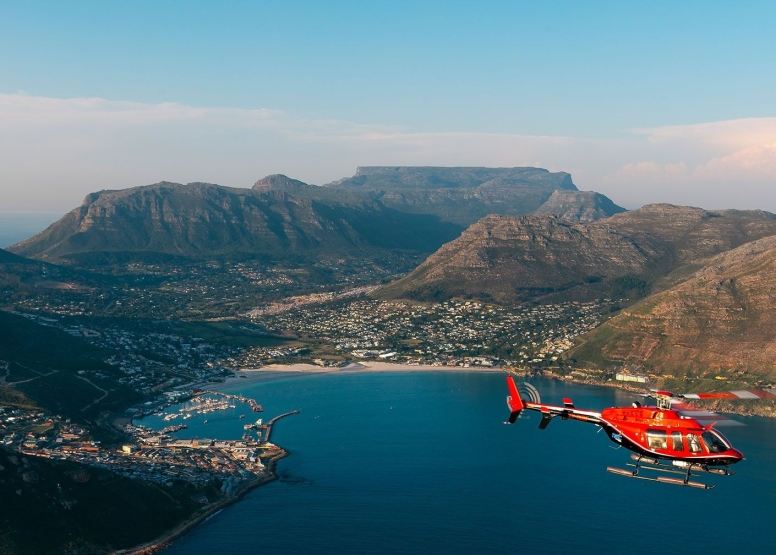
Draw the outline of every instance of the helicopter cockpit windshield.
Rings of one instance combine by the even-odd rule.
[[[714,430],[707,430],[702,433],[701,437],[709,453],[718,453],[726,451],[731,448],[728,443],[719,433]]]

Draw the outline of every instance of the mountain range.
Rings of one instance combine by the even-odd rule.
[[[18,254],[43,260],[82,262],[103,260],[149,258],[255,257],[286,258],[290,256],[367,256],[370,252],[403,249],[431,252],[440,244],[455,237],[460,231],[457,226],[440,222],[432,216],[398,212],[365,195],[307,185],[291,180],[260,180],[253,189],[238,189],[203,183],[179,184],[164,182],[153,185],[117,191],[103,191],[89,195],[80,206],[38,235],[10,248]]]
[[[541,207],[556,192],[572,192],[578,196],[565,196],[565,203],[553,201],[568,218],[583,214],[588,218],[606,216],[622,209],[603,197],[578,193],[568,174],[530,168],[499,169],[477,168],[360,168],[356,177],[323,187],[309,185],[282,175],[267,176],[249,189],[231,188],[205,183],[176,184],[167,182],[115,191],[106,190],[89,194],[81,205],[41,233],[10,248],[14,253],[37,259],[90,265],[132,259],[148,260],[215,257],[226,258],[265,257],[269,259],[339,257],[367,257],[403,250],[428,254],[459,235],[472,217],[472,206],[485,213],[520,213]],[[401,196],[418,194],[417,203],[396,202],[390,191],[401,191]],[[468,211],[455,208],[466,203]]]

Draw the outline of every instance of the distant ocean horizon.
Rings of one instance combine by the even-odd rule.
[[[539,415],[526,415],[513,426],[502,425],[507,416],[505,376],[491,373],[402,373],[314,375],[236,385],[230,391],[254,398],[265,407],[264,419],[298,408],[302,413],[279,420],[271,440],[289,450],[290,456],[278,462],[278,480],[249,492],[242,500],[222,510],[165,549],[163,555],[209,555],[213,553],[358,554],[458,554],[519,552],[548,554],[651,555],[658,549],[678,553],[728,554],[732,548],[742,553],[770,553],[776,492],[776,419],[732,417],[748,425],[726,428],[724,433],[748,458],[734,467],[736,476],[703,476],[697,479],[718,486],[708,491],[630,479],[606,473],[606,466],[624,466],[631,453],[612,444],[594,425],[557,419],[545,430],[538,430]],[[577,406],[599,411],[606,406],[631,404],[633,394],[610,388],[592,387],[547,380],[531,380],[547,403],[570,397]],[[223,413],[192,418],[179,437],[239,438],[243,431],[239,414],[244,407]]]
[[[44,230],[53,223],[60,219],[64,214],[60,212],[0,212],[0,248],[6,248],[21,241],[25,240]]]

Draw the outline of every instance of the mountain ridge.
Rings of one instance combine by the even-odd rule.
[[[578,300],[605,297],[641,297],[673,270],[696,259],[714,255],[762,237],[776,234],[776,216],[765,212],[720,211],[712,212],[697,208],[666,205],[651,205],[638,210],[626,212],[596,222],[574,223],[551,215],[513,216],[489,216],[472,225],[457,239],[444,245],[409,275],[374,292],[375,297],[386,299],[444,300],[458,296],[474,297],[506,304],[560,298]]]
[[[264,257],[270,259],[356,256],[361,257],[382,256],[392,250],[428,254],[459,235],[474,212],[519,212],[541,206],[562,188],[567,205],[560,208],[565,216],[595,218],[605,214],[604,206],[619,208],[604,197],[578,192],[568,173],[527,168],[360,167],[358,178],[373,181],[348,185],[341,179],[338,186],[315,186],[277,173],[258,180],[251,188],[235,188],[200,182],[182,184],[166,181],[128,189],[96,191],[87,195],[81,205],[35,236],[10,247],[8,251],[34,259],[90,265],[133,260],[158,261],[210,257],[227,258]],[[387,176],[401,185],[402,190],[374,191],[374,179],[385,180]],[[392,202],[394,193],[411,202]]]
[[[433,250],[440,244],[456,236],[460,229],[452,225],[442,225],[432,216],[402,214],[365,195],[350,192],[330,190],[304,184],[296,185],[284,181],[261,187],[257,190],[233,188],[204,183],[177,184],[166,182],[116,191],[105,190],[87,195],[84,202],[46,230],[9,248],[13,253],[45,260],[66,260],[103,252],[138,254],[153,253],[176,257],[226,256],[269,256],[356,255],[389,249]]]
[[[617,205],[607,197],[594,191],[583,191],[555,190],[547,201],[534,211],[534,214],[550,214],[566,220],[585,223],[595,221],[609,217],[615,214],[625,212],[625,208]]]

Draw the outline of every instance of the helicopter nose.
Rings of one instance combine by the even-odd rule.
[[[738,450],[734,448],[729,448],[728,453],[734,457],[735,457],[736,461],[737,462],[741,460],[743,460],[744,456],[743,453]]]

